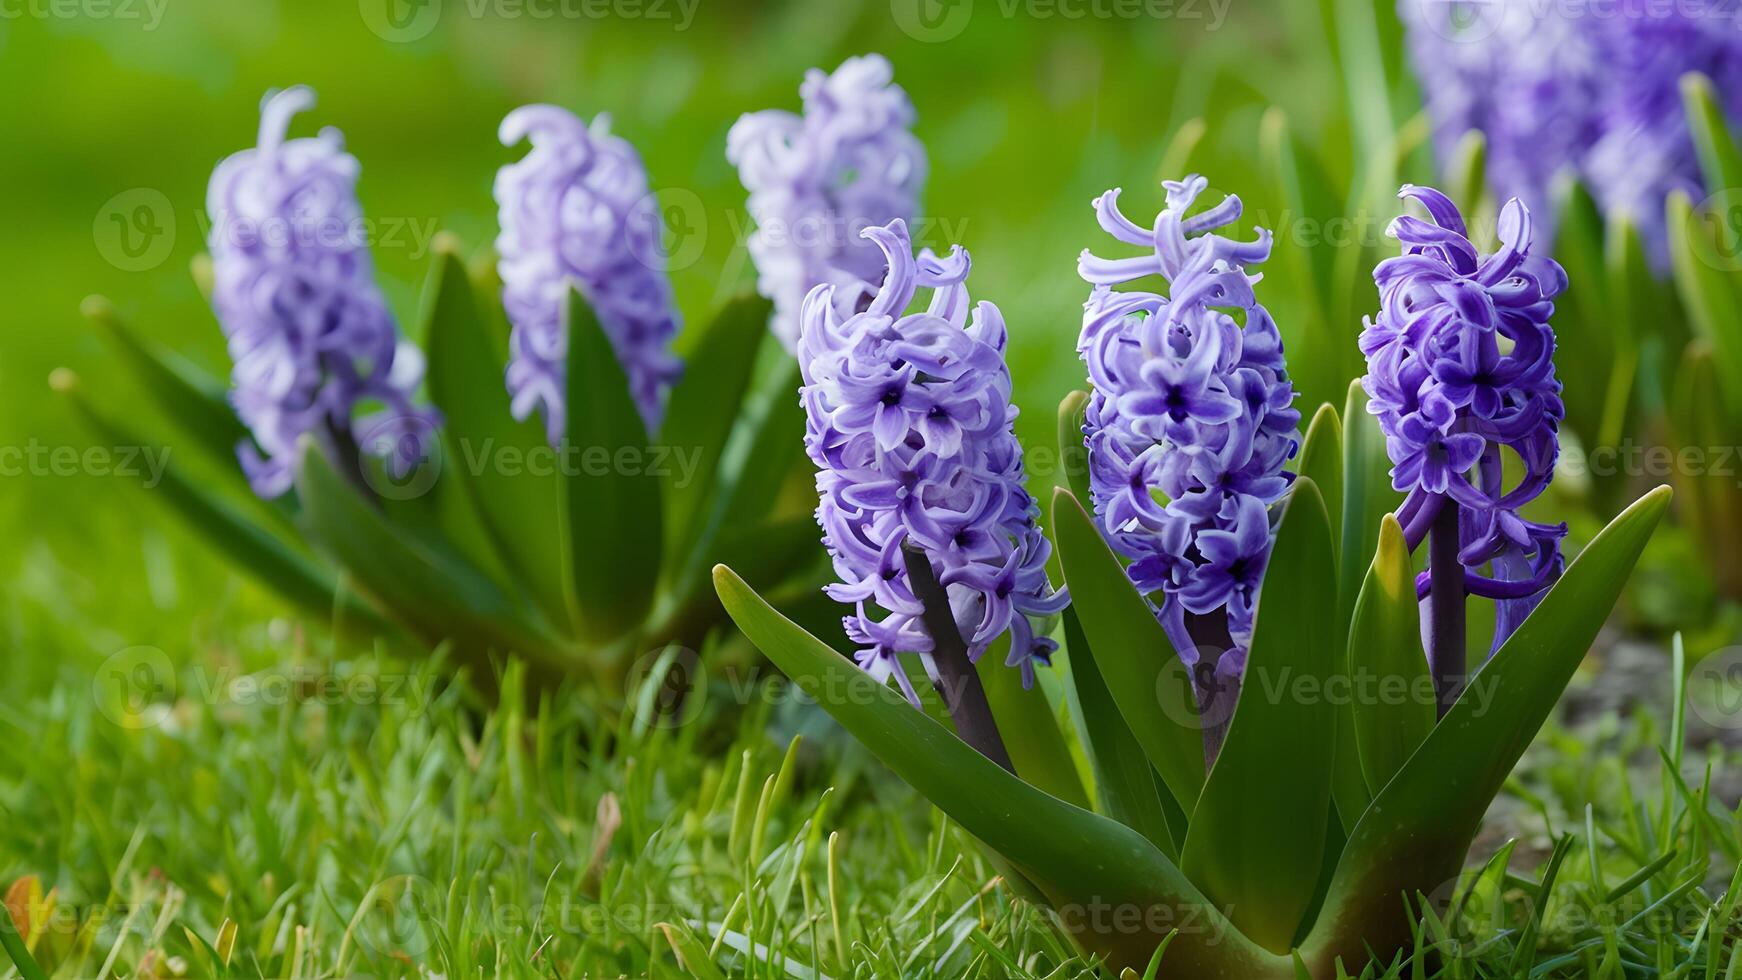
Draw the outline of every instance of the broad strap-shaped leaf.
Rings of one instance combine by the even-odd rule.
[[[1446,166],[1447,193],[1465,214],[1476,214],[1486,193],[1486,178],[1487,139],[1481,130],[1470,129],[1460,137]]]
[[[1393,514],[1384,517],[1377,551],[1356,604],[1347,650],[1348,672],[1354,684],[1350,701],[1362,775],[1370,792],[1379,792],[1427,736],[1436,722],[1432,680],[1421,644],[1420,620],[1412,559],[1401,528]]]
[[[1742,589],[1742,556],[1736,553],[1735,542],[1742,539],[1742,492],[1727,466],[1677,468],[1675,478],[1679,514],[1716,569],[1722,590],[1731,595]],[[1723,446],[1735,437],[1737,411],[1727,406],[1708,343],[1698,339],[1687,347],[1674,385],[1670,419],[1677,447]]]
[[[716,567],[713,581],[724,605],[743,633],[799,686],[899,775],[975,837],[1016,865],[1060,913],[1061,923],[1086,949],[1106,956],[1114,970],[1128,965],[1141,970],[1164,935],[1188,913],[1199,927],[1180,935],[1169,948],[1168,965],[1183,976],[1236,978],[1274,975],[1277,960],[1240,936],[1153,844],[1131,828],[1057,799],[1004,771],[842,656],[783,617],[728,568]],[[1125,910],[1119,922],[1108,909]]]
[[[1324,402],[1311,418],[1293,469],[1302,477],[1312,480],[1318,489],[1330,519],[1334,560],[1341,546],[1340,534],[1343,517],[1343,426],[1335,407]]]
[[[1728,216],[1696,209],[1686,193],[1678,190],[1670,193],[1666,205],[1670,257],[1678,294],[1698,332],[1713,345],[1717,364],[1729,390],[1742,390],[1742,287],[1737,272],[1742,269],[1742,251],[1725,255],[1717,228]]]
[[[1007,637],[995,643],[979,658],[976,669],[1006,750],[1020,778],[1062,801],[1087,809],[1091,805],[1051,705],[1039,684],[1023,688],[1021,669],[1005,665],[1008,644]]]
[[[1347,340],[1331,329],[1332,304],[1324,286],[1332,281],[1337,250],[1312,236],[1278,235],[1266,268],[1266,302],[1283,332],[1284,346],[1292,355],[1289,374],[1305,405],[1340,396],[1344,381],[1342,349]],[[1264,172],[1271,178],[1273,201],[1283,214],[1305,227],[1327,228],[1344,213],[1343,191],[1334,187],[1312,149],[1304,144],[1290,127],[1285,111],[1274,105],[1265,111],[1260,124],[1259,157]]]
[[[1604,218],[1596,202],[1584,184],[1566,174],[1554,186],[1556,216],[1554,258],[1566,270],[1568,287],[1556,300],[1555,322],[1565,331],[1578,330],[1580,367],[1577,379],[1562,392],[1572,430],[1591,439],[1602,429],[1607,395],[1619,356],[1631,347],[1631,325],[1618,322],[1608,296]]]
[[[1620,594],[1638,558],[1669,504],[1670,490],[1662,486],[1639,499],[1590,542],[1530,616],[1472,680],[1470,685],[1374,802],[1350,836],[1318,921],[1302,947],[1310,963],[1327,971],[1337,955],[1356,963],[1366,949],[1397,949],[1409,941],[1411,924],[1404,901],[1418,892],[1426,894],[1456,874],[1484,812],[1554,706]]]
[[[1630,407],[1640,403],[1656,414],[1662,408],[1664,377],[1640,378],[1642,343],[1656,347],[1658,354],[1652,361],[1662,361],[1664,349],[1680,350],[1689,338],[1682,318],[1673,314],[1676,299],[1652,268],[1637,223],[1623,211],[1610,217],[1607,224],[1606,273],[1608,307],[1604,324],[1612,333],[1613,361],[1607,374],[1602,363],[1594,363],[1590,372],[1579,371],[1575,376],[1603,389],[1603,412],[1597,429],[1588,434],[1596,446],[1619,445],[1629,428]]]
[[[767,376],[754,406],[746,406],[743,432],[734,437],[716,495],[721,499],[717,517],[725,527],[749,525],[761,521],[774,512],[782,490],[800,473],[808,484],[812,471],[804,447],[805,414],[799,402],[800,374],[796,361],[785,355]],[[805,512],[814,509],[814,498],[804,508]]]
[[[1069,491],[1058,489],[1054,496],[1053,525],[1073,603],[1099,672],[1132,733],[1181,809],[1191,813],[1204,782],[1203,727],[1188,668],[1181,662],[1147,600],[1138,593],[1087,511]]]
[[[1235,925],[1258,944],[1279,954],[1288,952],[1317,891],[1331,803],[1331,767],[1334,757],[1336,714],[1327,685],[1339,671],[1335,637],[1336,583],[1328,515],[1313,481],[1301,477],[1293,486],[1265,573],[1249,657],[1227,736],[1198,800],[1182,852],[1181,867],[1219,906],[1228,907]]]
[[[1089,398],[1088,393],[1079,390],[1068,393],[1060,404],[1058,420],[1059,467],[1066,481],[1062,484],[1086,507],[1091,500],[1088,455],[1083,431],[1084,417]]]
[[[547,443],[538,419],[517,422],[512,418],[503,365],[490,338],[468,275],[454,248],[438,246],[428,297],[428,387],[442,414],[447,480],[460,484],[485,529],[502,567],[524,588],[554,622],[568,623],[573,616],[562,586],[565,542],[562,533],[564,490],[554,450]]]
[[[567,311],[567,450],[580,461],[565,474],[570,551],[568,568],[571,597],[580,614],[581,635],[595,641],[615,640],[639,626],[652,606],[661,562],[663,521],[660,481],[652,464],[647,432],[616,354],[594,311],[578,291],[571,290]]]
[[[563,643],[533,621],[489,577],[431,542],[414,537],[387,523],[380,511],[360,497],[355,487],[342,477],[312,439],[305,439],[297,479],[310,532],[353,576],[357,584],[421,636],[432,641],[451,639],[477,663],[488,653],[519,654],[548,671],[573,669]]]
[[[232,486],[252,494],[236,457],[237,445],[250,437],[227,398],[225,383],[206,374],[175,352],[129,328],[106,298],[91,296],[81,305],[84,313],[143,390],[173,424],[189,436],[200,453],[223,464],[219,471]],[[259,501],[256,509],[286,530],[294,530],[295,499],[288,494],[269,501]]]
[[[1726,115],[1716,95],[1712,81],[1703,74],[1689,73],[1681,79],[1682,102],[1704,180],[1704,187],[1742,193],[1742,153],[1729,128]],[[1737,235],[1737,229],[1727,227],[1725,231],[1732,236]]]
[[[1403,495],[1393,489],[1389,473],[1390,463],[1383,434],[1375,417],[1367,411],[1367,396],[1358,379],[1349,386],[1346,406],[1341,418],[1343,423],[1343,515],[1341,521],[1341,545],[1338,550],[1339,637],[1346,635],[1355,600],[1377,547],[1381,519],[1385,514],[1395,512],[1403,503]]]
[[[1119,710],[1098,669],[1074,608],[1068,607],[1063,614],[1066,653],[1069,663],[1079,737],[1093,772],[1099,812],[1139,831],[1174,861],[1178,860],[1179,847],[1164,806],[1165,790],[1157,786],[1155,772]]]
[[[685,359],[691,366],[673,390],[658,442],[674,463],[665,482],[666,519],[671,532],[667,541],[667,569],[674,572],[684,563],[707,560],[703,552],[712,536],[704,537],[713,504],[723,454],[750,386],[758,351],[769,334],[767,326],[771,308],[769,300],[747,293],[728,302],[718,313]]]
[[[379,631],[393,628],[378,611],[353,594],[344,594],[333,571],[261,527],[259,523],[200,483],[186,478],[167,462],[154,481],[142,470],[140,476],[150,496],[165,503],[182,521],[228,559],[241,575],[252,577],[309,615],[324,617],[337,615]],[[120,446],[148,446],[135,433],[97,411],[85,398],[70,374],[56,373],[56,388],[66,396],[83,422],[109,444]]]

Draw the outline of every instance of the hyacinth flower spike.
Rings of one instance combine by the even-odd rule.
[[[1367,339],[1387,338],[1373,354],[1414,393],[1438,392],[1426,409],[1388,387],[1371,400],[1424,413],[1400,444],[1432,479],[1407,510],[1381,464],[1385,422],[1353,388],[1346,445],[1337,411],[1323,405],[1301,440],[1276,327],[1254,293],[1268,238],[1239,241],[1216,233],[1238,217],[1237,198],[1191,214],[1203,181],[1170,183],[1168,206],[1149,231],[1123,216],[1110,193],[1097,205],[1103,228],[1144,255],[1081,261],[1092,287],[1080,345],[1094,392],[1071,395],[1060,411],[1061,448],[1072,488],[1056,490],[1051,521],[1071,601],[1044,581],[1045,547],[1021,484],[1021,457],[993,405],[1009,406],[1002,323],[984,303],[968,318],[964,256],[911,256],[895,224],[873,238],[888,251],[888,280],[860,312],[843,314],[823,289],[807,297],[801,342],[808,451],[818,467],[819,521],[839,580],[828,593],[855,608],[846,623],[857,652],[845,657],[779,614],[728,567],[715,568],[716,590],[745,635],[878,756],[990,850],[1014,893],[1051,911],[1060,931],[1107,967],[1180,980],[1327,980],[1387,964],[1418,941],[1412,901],[1452,889],[1482,816],[1588,649],[1669,500],[1662,487],[1628,509],[1562,568],[1556,530],[1516,516],[1515,507],[1540,491],[1541,473],[1501,486],[1488,449],[1494,441],[1530,460],[1552,459],[1551,337],[1538,332],[1558,280],[1530,252],[1522,213],[1507,219],[1496,254],[1478,255],[1436,200],[1434,222],[1401,223],[1409,253],[1384,268],[1386,307]],[[1426,679],[1411,549],[1448,508],[1461,515],[1455,556],[1470,591],[1501,597],[1504,637],[1474,680],[1482,695],[1456,697],[1438,719],[1434,694],[1405,705],[1360,696],[1359,678]],[[1050,703],[1026,716],[1048,725],[1009,726],[1017,672],[987,662],[985,642],[1008,624],[1012,666],[1069,661],[1065,705],[1093,785],[1056,777],[1039,747],[1065,744]],[[916,653],[951,705],[955,734],[914,708],[896,657]],[[988,704],[949,689],[972,658]],[[1149,275],[1167,280],[1167,295],[1112,288]],[[1497,352],[1470,341],[1454,321],[1507,340]],[[918,287],[935,288],[926,312],[903,316]],[[1199,677],[1230,680],[1220,701],[1206,701]]]
[[[1092,285],[1078,346],[1092,385],[1082,427],[1088,453],[1089,489],[1099,523],[1112,546],[1131,562],[1129,575],[1139,591],[1160,597],[1156,610],[1183,662],[1192,668],[1204,710],[1226,709],[1238,684],[1252,630],[1253,612],[1270,548],[1269,507],[1281,500],[1295,476],[1283,468],[1299,447],[1299,420],[1275,322],[1255,296],[1256,268],[1269,257],[1271,236],[1261,228],[1250,242],[1215,233],[1240,217],[1243,205],[1235,195],[1188,217],[1209,182],[1195,174],[1166,184],[1166,206],[1147,230],[1120,212],[1118,189],[1107,191],[1094,204],[1101,228],[1121,243],[1149,248],[1149,255],[1107,260],[1084,250],[1078,272]],[[1155,277],[1168,284],[1168,295],[1113,288]],[[1207,750],[1213,759],[1217,734],[1213,729]]]
[[[256,492],[269,499],[290,490],[303,437],[313,438],[341,458],[345,469],[362,486],[360,451],[384,457],[395,475],[404,475],[427,454],[441,416],[411,402],[424,370],[421,351],[400,338],[394,319],[373,280],[362,213],[354,191],[360,165],[344,148],[341,134],[330,127],[314,138],[286,139],[293,116],[314,106],[314,92],[302,85],[267,95],[262,105],[258,145],[220,162],[210,181],[212,301],[234,362],[231,399],[253,438],[238,445],[238,456]],[[384,406],[378,416],[358,418],[356,407],[369,402]]]
[[[815,286],[827,284],[843,318],[859,310],[875,295],[886,265],[882,252],[862,231],[880,227],[895,219],[915,220],[927,166],[925,150],[911,131],[916,114],[905,92],[893,82],[893,66],[880,54],[850,58],[832,73],[811,69],[801,86],[802,114],[770,109],[741,116],[728,133],[727,154],[749,196],[748,209],[756,225],[748,246],[758,271],[758,289],[776,305],[770,328],[790,351],[798,344],[802,306]]]
[[[1023,687],[1032,689],[1036,667],[1046,665],[1058,644],[1033,627],[1064,608],[1068,596],[1051,588],[1044,569],[1051,550],[1036,521],[1038,509],[1023,487],[1023,455],[1014,435],[1004,320],[995,305],[983,301],[971,308],[966,284],[971,262],[959,247],[942,259],[925,249],[915,258],[904,221],[863,232],[886,255],[887,275],[863,311],[842,317],[830,284],[815,287],[803,303],[798,347],[807,420],[805,447],[817,469],[818,521],[840,582],[824,590],[856,609],[844,622],[848,637],[861,645],[854,659],[878,682],[893,679],[916,705],[919,699],[898,657],[916,653],[966,741],[1008,770],[1012,767],[974,666],[995,642],[1008,636],[1007,665],[1020,670]],[[919,288],[932,290],[926,310],[909,315],[904,313]]]
[[[417,654],[446,643],[486,686],[511,654],[542,684],[577,675],[593,679],[608,711],[633,657],[650,649],[700,649],[723,620],[705,573],[722,554],[756,554],[758,584],[803,595],[819,574],[800,494],[779,492],[808,478],[800,451],[725,453],[727,443],[781,450],[785,442],[766,433],[799,428],[796,405],[745,413],[751,375],[767,337],[771,304],[749,294],[729,301],[698,330],[690,350],[709,369],[685,376],[668,346],[681,321],[667,277],[656,202],[632,147],[557,107],[529,106],[511,113],[501,127],[504,142],[530,141],[532,150],[497,173],[500,262],[465,262],[456,236],[439,234],[419,314],[426,352],[404,341],[372,275],[355,185],[359,168],[334,131],[287,140],[290,118],[313,103],[307,88],[270,95],[263,108],[258,145],[222,162],[211,179],[212,257],[197,265],[236,362],[231,391],[131,329],[100,299],[87,306],[124,365],[224,478],[209,486],[168,467],[159,498],[241,567],[317,622],[354,623]],[[153,445],[95,404],[62,371],[57,383],[107,445]],[[927,421],[927,437],[943,448],[961,424],[947,413]]]
[[[1428,541],[1428,565],[1416,588],[1425,603],[1424,636],[1442,714],[1455,701],[1466,679],[1465,595],[1477,595],[1498,603],[1492,651],[1503,644],[1565,567],[1559,546],[1567,525],[1538,523],[1521,517],[1518,510],[1547,489],[1558,453],[1557,427],[1565,415],[1552,358],[1555,342],[1548,320],[1567,279],[1559,265],[1533,253],[1530,211],[1514,198],[1500,212],[1497,252],[1479,256],[1456,206],[1437,189],[1405,186],[1399,196],[1422,203],[1430,221],[1404,215],[1389,230],[1405,246],[1404,255],[1382,261],[1375,271],[1382,307],[1360,336],[1370,370],[1362,380],[1393,465],[1393,488],[1406,496],[1397,514],[1410,550]],[[1509,489],[1504,471],[1506,455],[1516,458],[1523,472]]]
[[[564,108],[531,104],[512,111],[501,123],[500,138],[505,147],[529,140],[532,148],[523,158],[500,169],[494,186],[502,228],[496,241],[504,302],[512,327],[507,378],[515,419],[543,411],[551,444],[558,445],[566,434],[566,305],[570,288],[579,288],[596,313],[627,376],[638,408],[649,431],[657,432],[667,393],[682,371],[668,347],[680,326],[665,271],[659,212],[639,156],[628,142],[609,133],[609,119],[600,115],[590,127]]]

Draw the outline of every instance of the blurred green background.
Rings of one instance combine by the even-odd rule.
[[[220,157],[253,143],[260,97],[269,88],[307,82],[321,99],[293,133],[336,125],[362,163],[361,200],[375,227],[377,273],[404,326],[411,331],[433,231],[450,230],[476,255],[497,230],[490,186],[496,168],[519,152],[499,146],[495,128],[506,111],[530,101],[556,102],[588,117],[604,111],[641,152],[667,209],[673,254],[698,256],[672,275],[689,320],[755,279],[745,248],[744,192],[723,154],[727,129],[745,110],[796,107],[803,72],[872,50],[887,55],[916,106],[932,165],[919,229],[938,248],[958,240],[974,255],[973,296],[998,302],[1009,321],[1021,436],[1031,445],[1052,445],[1057,400],[1083,377],[1073,347],[1086,288],[1074,273],[1079,250],[1111,244],[1095,226],[1089,201],[1106,187],[1125,186],[1125,207],[1141,220],[1161,204],[1159,181],[1195,168],[1248,200],[1248,219],[1289,232],[1290,216],[1271,190],[1259,152],[1264,112],[1275,105],[1336,188],[1352,186],[1375,145],[1422,129],[1396,57],[1395,19],[1386,3],[1061,0],[802,2],[754,6],[711,0],[379,0],[271,3],[230,0],[0,0],[0,132],[6,136],[0,251],[6,289],[0,320],[0,447],[85,447],[89,441],[45,383],[51,369],[70,366],[94,389],[127,383],[78,309],[86,294],[107,294],[130,321],[219,376],[228,371],[221,335],[187,271],[203,244],[205,180]],[[0,475],[5,574],[24,561],[26,588],[46,568],[59,580],[36,599],[85,583],[90,601],[198,606],[229,594],[260,602],[120,476]],[[1295,362],[1337,365],[1318,372],[1329,380],[1354,362],[1361,297],[1340,306],[1351,315],[1303,341],[1301,280],[1279,278],[1262,296],[1281,320]],[[1383,51],[1393,63],[1339,68],[1338,47]],[[1312,267],[1327,268],[1312,227],[1293,235]],[[1307,377],[1303,408],[1341,391]]]

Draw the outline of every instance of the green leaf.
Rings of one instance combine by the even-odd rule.
[[[1464,133],[1457,143],[1446,167],[1447,193],[1465,214],[1474,214],[1479,210],[1486,188],[1486,137],[1481,131],[1472,129]]]
[[[1565,174],[1554,185],[1556,220],[1554,257],[1566,270],[1568,287],[1556,301],[1555,323],[1562,332],[1578,331],[1581,366],[1587,366],[1564,392],[1570,426],[1586,440],[1596,439],[1605,419],[1607,395],[1619,353],[1632,348],[1632,326],[1615,318],[1607,291],[1606,232],[1601,210],[1583,183]]]
[[[1046,694],[1038,684],[1030,688],[1023,688],[1021,670],[1005,665],[1008,638],[995,642],[979,659],[976,669],[991,708],[994,721],[1019,777],[1060,800],[1087,809],[1091,806]]]
[[[1343,518],[1343,438],[1342,423],[1334,406],[1324,402],[1312,417],[1303,440],[1296,465],[1299,476],[1312,480],[1319,490],[1330,518],[1334,559],[1340,544],[1340,537]]]
[[[580,632],[594,641],[614,640],[639,626],[652,606],[660,565],[663,524],[660,482],[652,465],[646,430],[613,347],[590,306],[578,291],[571,290],[565,325],[568,341],[567,384],[567,452],[578,455],[581,464],[566,473],[571,595],[581,615]],[[587,465],[589,459],[603,462],[598,467]]]
[[[1059,800],[1009,774],[907,703],[901,696],[779,614],[727,567],[716,567],[713,581],[724,605],[743,633],[800,687],[907,782],[978,839],[1013,863],[1063,913],[1078,942],[1108,957],[1112,967],[1143,968],[1163,934],[1112,922],[1113,916],[1093,914],[1090,902],[1171,915],[1191,914],[1204,928],[1180,937],[1169,950],[1169,966],[1184,975],[1251,976],[1273,969],[1277,960],[1240,936],[1151,842],[1129,827]]]
[[[1676,467],[1674,478],[1679,501],[1678,512],[1716,571],[1722,588],[1730,595],[1742,589],[1742,556],[1737,555],[1734,543],[1742,537],[1742,490],[1737,489],[1730,467],[1714,466]],[[1726,404],[1708,343],[1697,340],[1686,349],[1675,386],[1670,419],[1677,451],[1691,447],[1703,453],[1711,451],[1705,448],[1729,445],[1733,439],[1735,413]]]
[[[1389,475],[1390,463],[1383,434],[1376,418],[1367,411],[1367,395],[1357,380],[1349,386],[1345,409],[1341,417],[1344,425],[1343,498],[1341,528],[1341,545],[1338,550],[1339,636],[1346,636],[1355,601],[1378,543],[1381,518],[1402,505],[1402,494],[1393,489]]]
[[[1420,620],[1412,559],[1401,527],[1393,515],[1384,516],[1377,552],[1356,603],[1347,652],[1349,674],[1356,684],[1351,702],[1361,770],[1368,788],[1375,794],[1383,788],[1432,730],[1436,721],[1432,681],[1421,645]]]
[[[746,294],[733,299],[721,309],[686,359],[691,366],[672,393],[659,439],[664,448],[690,462],[671,468],[672,476],[666,481],[667,523],[674,533],[668,539],[667,567],[674,569],[693,551],[693,561],[707,561],[705,553],[710,536],[704,536],[712,506],[724,450],[748,392],[758,350],[767,334],[771,303],[759,296]]]
[[[1637,224],[1624,211],[1609,218],[1606,257],[1609,306],[1606,317],[1612,325],[1614,352],[1608,373],[1601,362],[1591,364],[1591,370],[1577,372],[1573,379],[1602,387],[1603,412],[1598,429],[1589,434],[1598,446],[1619,445],[1629,428],[1630,406],[1644,404],[1655,414],[1662,409],[1661,378],[1640,379],[1641,331],[1650,325],[1645,342],[1680,349],[1688,340],[1679,317],[1663,315],[1673,309],[1674,299],[1666,294],[1650,264]]]
[[[772,512],[782,490],[797,472],[808,472],[810,465],[804,450],[805,414],[799,402],[800,377],[797,362],[785,355],[766,380],[756,405],[746,408],[743,439],[734,438],[733,457],[725,462],[726,472],[717,492],[721,500],[719,519],[727,526],[757,523]]]
[[[1681,78],[1682,101],[1702,173],[1704,186],[1716,193],[1724,191],[1742,192],[1742,151],[1732,137],[1725,114],[1709,78],[1697,72],[1690,72]]]
[[[1065,479],[1063,486],[1074,494],[1079,501],[1091,501],[1087,450],[1082,426],[1089,398],[1088,393],[1079,390],[1070,392],[1060,403],[1058,419],[1059,465]]]
[[[80,309],[99,330],[123,364],[172,421],[187,431],[214,459],[234,461],[237,444],[249,436],[226,397],[224,384],[204,374],[177,354],[137,334],[123,323],[114,307],[104,297],[92,296],[86,299]]]
[[[451,479],[460,484],[484,527],[501,564],[555,622],[572,620],[563,587],[562,484],[555,457],[537,418],[517,423],[511,416],[503,366],[489,338],[468,275],[455,250],[438,246],[430,290],[432,297],[428,315],[428,384],[433,400],[444,416],[442,433]],[[541,457],[551,464],[540,469]]]
[[[1162,801],[1165,791],[1157,786],[1155,774],[1140,744],[1129,730],[1098,669],[1074,608],[1068,607],[1063,614],[1066,650],[1076,703],[1079,736],[1094,774],[1100,812],[1139,831],[1176,862],[1179,851]]]
[[[152,498],[163,503],[233,565],[241,573],[255,579],[309,615],[328,617],[335,613],[375,629],[389,628],[389,624],[377,611],[353,595],[342,597],[336,574],[267,531],[256,522],[202,484],[185,479],[176,469],[165,465],[154,484],[142,470],[142,486]],[[133,432],[103,415],[88,403],[71,372],[56,372],[55,388],[68,398],[80,419],[110,445],[149,446]]]
[[[1669,488],[1660,487],[1639,499],[1591,541],[1530,616],[1472,680],[1471,684],[1373,803],[1350,837],[1317,924],[1302,947],[1311,962],[1330,963],[1338,955],[1353,963],[1368,949],[1402,948],[1410,941],[1410,922],[1399,896],[1430,892],[1457,874],[1483,813],[1554,706],[1620,594],[1634,566],[1669,504]]]
[[[1204,781],[1204,743],[1197,701],[1188,669],[1180,660],[1150,606],[1130,582],[1123,567],[1075,496],[1060,488],[1054,495],[1053,525],[1073,603],[1099,671],[1130,730],[1174,798],[1187,813],[1195,805]]]
[[[1217,904],[1228,908],[1236,927],[1260,945],[1277,953],[1287,953],[1317,892],[1331,804],[1330,769],[1334,759],[1336,714],[1326,685],[1339,670],[1335,640],[1336,580],[1329,521],[1320,493],[1309,478],[1295,481],[1265,574],[1248,661],[1227,736],[1198,800],[1182,850],[1181,867]]]
[[[1284,333],[1284,346],[1292,354],[1289,374],[1306,405],[1340,394],[1343,378],[1341,350],[1347,346],[1330,328],[1333,309],[1323,285],[1333,281],[1337,247],[1317,236],[1280,234],[1275,241],[1271,263],[1266,266],[1267,294],[1293,304],[1277,320]],[[1260,160],[1275,184],[1273,193],[1285,216],[1304,229],[1331,229],[1345,209],[1339,193],[1330,182],[1313,153],[1292,133],[1284,110],[1273,106],[1264,113],[1260,128]]]
[[[1696,211],[1686,192],[1672,191],[1667,200],[1668,236],[1672,268],[1679,296],[1697,330],[1712,344],[1720,370],[1730,390],[1742,390],[1742,287],[1738,286],[1736,273],[1742,269],[1742,252],[1724,252],[1719,243],[1717,228],[1727,216],[1704,209]]]
[[[313,441],[305,439],[297,480],[312,535],[354,576],[358,584],[422,637],[433,642],[450,638],[477,661],[492,652],[523,655],[546,669],[566,670],[572,666],[561,642],[524,617],[524,613],[489,577],[445,551],[439,544],[408,535],[393,526],[344,479]]]

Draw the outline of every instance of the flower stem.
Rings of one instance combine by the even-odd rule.
[[[1448,499],[1442,503],[1429,535],[1429,613],[1430,639],[1428,658],[1436,695],[1438,714],[1442,718],[1460,695],[1464,685],[1466,649],[1465,588],[1465,570],[1459,559],[1459,506]]]
[[[1226,677],[1218,668],[1222,657],[1232,654],[1234,643],[1228,627],[1227,614],[1222,608],[1207,614],[1185,614],[1186,624],[1198,653],[1198,661],[1192,673],[1199,704],[1199,718],[1203,726],[1203,738],[1206,768],[1213,766],[1227,735],[1228,727],[1240,692],[1241,680],[1238,676]]]
[[[928,557],[916,548],[904,547],[904,561],[913,590],[923,607],[922,622],[933,643],[932,657],[938,674],[936,687],[954,723],[958,736],[983,755],[1013,774],[1015,770],[996,725],[982,684],[955,622],[946,591],[938,582]]]

